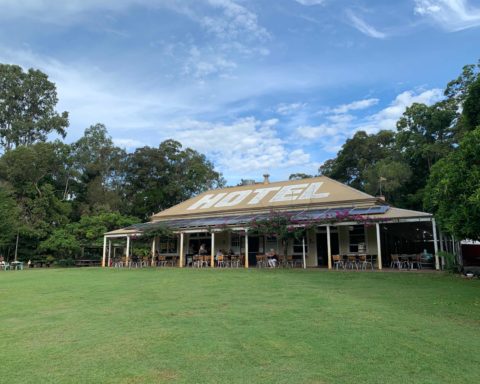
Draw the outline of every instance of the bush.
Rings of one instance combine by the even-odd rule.
[[[55,263],[60,267],[71,267],[75,265],[75,260],[71,258],[66,258],[68,259],[60,259]]]

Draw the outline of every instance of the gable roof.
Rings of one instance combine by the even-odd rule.
[[[320,176],[314,178],[276,182],[265,184],[261,183],[257,184],[226,188],[208,191],[152,216],[153,221],[187,217],[202,217],[236,213],[242,214],[259,212],[274,209],[280,210],[308,208],[313,206],[318,207],[367,206],[374,205],[379,199],[329,178],[325,176]]]

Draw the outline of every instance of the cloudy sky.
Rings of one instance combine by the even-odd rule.
[[[459,74],[463,65],[476,62],[480,56],[480,0],[401,0],[397,1],[367,0],[63,0],[0,0],[0,62],[42,69],[57,84],[60,110],[70,111],[69,142],[76,140],[87,126],[100,122],[105,124],[116,143],[131,151],[140,146],[155,146],[165,139],[173,138],[206,154],[232,185],[242,178],[261,178],[262,173],[269,172],[274,180],[284,180],[293,172],[315,173],[322,162],[334,156],[345,140],[359,130],[394,129],[396,120],[411,102],[433,103],[441,98],[444,85]]]

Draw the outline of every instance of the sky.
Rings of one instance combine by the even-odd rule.
[[[205,154],[231,186],[243,179],[262,180],[262,175],[269,172],[271,181],[285,180],[293,173],[316,174],[323,161],[334,157],[345,141],[360,130],[375,133],[382,129],[395,129],[395,122],[412,102],[431,104],[441,99],[447,82],[457,77],[464,65],[476,63],[480,57],[480,0],[166,0],[0,0],[0,62],[40,69],[56,84],[59,98],[58,111],[68,111],[71,118],[66,142],[76,141],[91,124],[104,123],[116,144],[130,151],[146,145],[156,146],[165,139],[174,139]]]

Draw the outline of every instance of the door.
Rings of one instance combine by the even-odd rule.
[[[248,257],[249,265],[254,266],[256,265],[256,255],[258,254],[259,250],[260,240],[258,236],[249,236],[248,239],[248,248],[249,252],[248,253]]]
[[[317,257],[319,266],[328,266],[328,256],[327,237],[327,233],[317,233],[316,239],[317,243]],[[331,245],[331,251],[332,255],[339,254],[339,244],[338,233],[331,231],[330,235]]]

